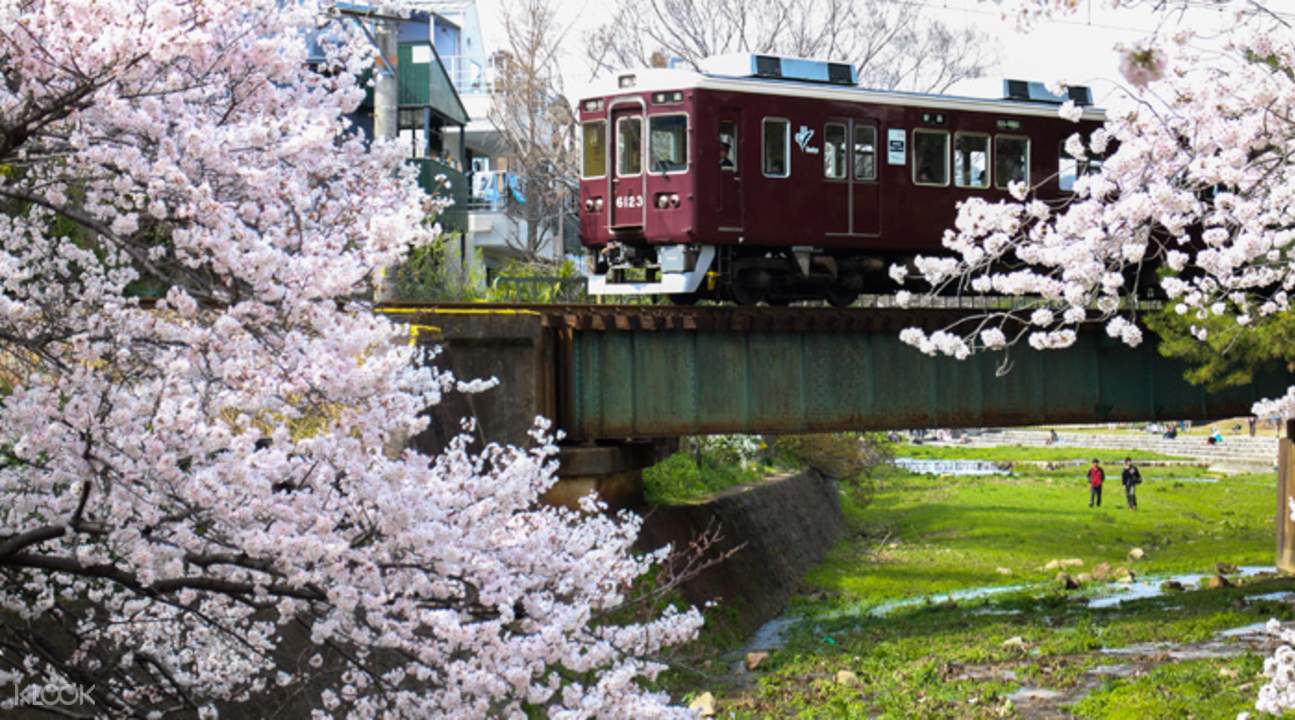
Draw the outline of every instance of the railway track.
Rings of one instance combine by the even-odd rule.
[[[829,307],[787,307],[639,305],[555,304],[405,303],[389,303],[377,306],[378,311],[392,316],[509,315],[538,316],[544,327],[575,330],[618,331],[692,330],[750,332],[898,332],[906,327],[941,328],[984,313],[988,308],[930,308],[856,307],[841,309]]]

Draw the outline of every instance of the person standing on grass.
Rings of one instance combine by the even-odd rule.
[[[1102,486],[1105,477],[1104,470],[1101,468],[1099,459],[1094,458],[1088,473],[1088,477],[1090,485],[1090,500],[1089,507],[1100,507]]]
[[[1139,469],[1133,464],[1131,457],[1126,457],[1124,463],[1124,468],[1122,472],[1122,482],[1126,495],[1127,507],[1132,510],[1137,510],[1136,486],[1142,482]]]

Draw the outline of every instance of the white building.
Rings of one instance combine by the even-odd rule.
[[[417,7],[433,13],[432,42],[470,118],[463,130],[468,159],[469,182],[468,231],[464,250],[473,256],[479,255],[485,265],[483,279],[487,281],[508,261],[521,255],[518,249],[525,246],[526,229],[524,221],[512,219],[504,212],[509,204],[525,201],[520,179],[510,173],[506,149],[490,117],[493,102],[494,74],[491,57],[496,48],[489,47],[482,31],[475,0],[422,0]],[[562,243],[550,238],[539,251],[543,258],[558,261],[564,257]]]

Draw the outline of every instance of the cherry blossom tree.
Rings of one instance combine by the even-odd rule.
[[[371,272],[435,237],[434,213],[395,146],[364,144],[343,119],[362,100],[361,74],[374,61],[359,27],[313,2],[160,0],[0,0],[0,683],[24,690],[67,684],[87,689],[89,705],[75,712],[115,718],[312,712],[314,717],[517,717],[539,708],[554,718],[684,716],[643,684],[660,672],[659,652],[694,635],[701,617],[691,609],[625,619],[633,584],[663,556],[630,553],[639,523],[634,518],[540,507],[536,497],[554,481],[553,447],[541,423],[532,449],[491,446],[473,453],[462,440],[435,458],[399,448],[427,425],[423,412],[445,393],[484,387],[432,368],[400,327],[374,312],[368,301]],[[0,693],[6,711],[29,695]],[[317,37],[320,56],[307,56],[310,37]]]
[[[965,358],[976,352],[1005,350],[1023,341],[1035,349],[1066,348],[1074,342],[1079,324],[1102,322],[1108,335],[1132,346],[1145,340],[1137,322],[1139,291],[1151,286],[1188,325],[1189,333],[1203,343],[1222,324],[1233,338],[1267,324],[1279,328],[1288,323],[1295,280],[1295,33],[1291,17],[1258,0],[1218,4],[1227,15],[1215,29],[1196,30],[1178,21],[1193,3],[1176,0],[1110,0],[1107,5],[1148,7],[1163,19],[1158,33],[1120,49],[1124,90],[1108,100],[1107,120],[1100,129],[1068,138],[1066,153],[1101,170],[1076,178],[1073,197],[1058,201],[1040,198],[1037,187],[1012,186],[1013,202],[966,201],[943,241],[949,255],[915,259],[916,273],[937,291],[1013,298],[1011,307],[977,313],[959,324],[930,333],[911,327],[902,338],[925,352]],[[1295,634],[1274,621],[1269,628],[1286,643],[1264,666],[1268,681],[1258,696],[1257,710],[1278,715],[1295,706]],[[1002,5],[1024,25],[1044,16],[1076,10],[1074,0],[1013,0]],[[1256,414],[1295,416],[1294,387],[1284,397],[1256,404]],[[1077,121],[1077,109],[1067,102],[1059,114]],[[899,281],[909,275],[908,267],[896,266],[890,274]]]
[[[1169,0],[1145,3],[1111,2],[1112,6],[1139,5],[1157,10],[1164,20],[1158,34],[1121,49],[1124,90],[1109,98],[1105,126],[1087,134],[1076,133],[1066,142],[1067,153],[1100,172],[1085,173],[1074,182],[1074,196],[1054,201],[1036,187],[1013,186],[1011,202],[965,201],[944,240],[947,256],[916,258],[913,270],[935,290],[1018,299],[1010,309],[979,314],[956,326],[929,334],[909,328],[903,339],[927,353],[965,357],[977,351],[1005,349],[1022,341],[1037,349],[1069,347],[1080,323],[1102,322],[1108,334],[1132,346],[1144,340],[1136,321],[1139,293],[1152,287],[1179,314],[1199,320],[1188,329],[1200,340],[1208,337],[1207,320],[1226,316],[1242,327],[1288,312],[1295,271],[1292,195],[1295,191],[1295,114],[1295,33],[1288,18],[1252,1],[1232,3],[1225,27],[1205,33],[1172,21],[1189,4]],[[1025,23],[1042,14],[1072,11],[1077,4],[1063,0],[1021,0],[1007,5]],[[1293,414],[1295,395],[1259,408],[1266,414]],[[1078,110],[1070,102],[1060,108],[1061,116],[1077,121]],[[897,266],[891,275],[901,280],[911,269]]]

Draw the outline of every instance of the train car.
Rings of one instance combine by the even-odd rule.
[[[620,73],[593,86],[577,105],[582,141],[580,196],[581,240],[594,256],[588,291],[595,295],[664,295],[685,303],[704,298],[773,305],[816,298],[847,306],[861,293],[886,290],[888,265],[922,254],[941,254],[943,232],[954,225],[957,202],[968,198],[1009,199],[1010,182],[1033,185],[1042,197],[1065,198],[1077,175],[1093,168],[1066,155],[1063,142],[1074,132],[1089,133],[1103,122],[1087,88],[1069,87],[1067,98],[1052,95],[1039,83],[1004,80],[1002,97],[980,98],[859,89],[853,66],[842,63],[746,54],[707,59],[701,70],[649,69]],[[1058,105],[1070,98],[1083,109],[1078,124],[1058,116]]]

